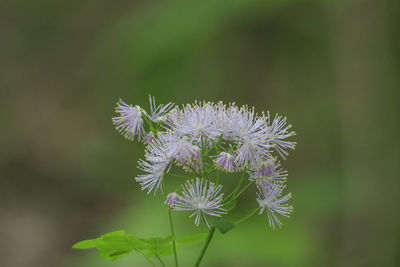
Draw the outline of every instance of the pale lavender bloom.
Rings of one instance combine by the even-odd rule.
[[[169,103],[165,105],[159,105],[157,108],[155,98],[151,96],[149,96],[150,110],[151,111],[150,118],[153,121],[157,123],[163,122],[166,120],[166,116],[165,115],[172,109],[174,104],[173,103]]]
[[[236,165],[241,166],[254,165],[263,158],[267,157],[271,146],[266,139],[265,136],[267,130],[266,125],[264,120],[256,115],[254,109],[249,109],[245,106],[239,109],[232,107],[230,109],[230,128],[231,126],[230,134],[233,140],[237,142],[236,157]]]
[[[287,173],[287,171],[283,170],[280,167],[280,163],[278,162],[273,158],[269,158],[266,160],[262,161],[258,164],[256,165],[248,171],[249,176],[249,180],[253,181],[254,180],[258,182],[261,180],[266,180],[276,182],[281,182],[281,183],[286,181]]]
[[[143,127],[142,110],[139,106],[135,106],[129,105],[124,102],[120,99],[117,105],[116,110],[117,113],[120,113],[120,116],[113,118],[113,122],[116,126],[116,129],[126,138],[130,140],[134,140],[135,135],[137,135],[139,140],[145,132]]]
[[[294,149],[296,142],[287,141],[283,140],[296,134],[294,131],[288,132],[292,126],[286,124],[286,117],[278,116],[277,113],[272,121],[269,111],[267,114],[266,121],[268,130],[267,131],[266,138],[273,144],[275,149],[283,159],[288,155],[287,148]]]
[[[198,227],[201,218],[203,218],[207,226],[210,227],[205,215],[213,216],[217,217],[221,217],[222,214],[226,214],[227,212],[222,206],[221,201],[222,203],[223,194],[219,194],[222,188],[222,184],[217,186],[210,181],[209,185],[207,180],[202,180],[196,179],[195,181],[193,180],[187,181],[182,187],[182,194],[176,204],[175,210],[186,211],[194,211],[189,217],[195,216],[195,223]]]
[[[192,105],[187,105],[182,108],[182,110],[177,110],[170,117],[169,115],[166,124],[173,130],[181,135],[185,135],[189,136],[191,140],[200,145],[204,145],[203,142],[207,139],[206,145],[210,145],[210,139],[216,139],[220,134],[216,124],[216,119],[217,121],[215,106],[211,103],[202,103],[198,104],[197,102]]]
[[[145,152],[146,161],[147,160],[152,163],[162,163],[160,164],[172,162],[170,161],[173,159],[169,156],[169,152],[171,148],[171,142],[173,142],[171,137],[171,133],[162,133],[160,132],[157,137],[158,138],[154,138],[151,142],[147,144]]]
[[[167,205],[170,209],[174,209],[176,206],[177,202],[179,199],[179,195],[177,193],[173,192],[169,194],[168,194],[165,202],[163,203],[167,204]]]
[[[292,197],[290,193],[280,198],[279,198],[284,188],[284,186],[274,184],[267,181],[263,182],[258,184],[257,202],[258,202],[261,209],[259,214],[261,214],[266,210],[267,215],[270,226],[274,229],[276,224],[280,228],[282,224],[278,217],[276,213],[289,218],[291,212],[293,211],[293,207],[283,203],[287,201]]]
[[[197,146],[194,145],[191,152],[188,164],[192,168],[196,171],[202,170],[203,164],[201,157],[201,149]]]
[[[148,132],[144,138],[144,142],[145,144],[150,143],[155,140],[155,136],[153,132],[149,132],[149,134]]]
[[[170,131],[166,132],[159,132],[158,137],[147,145],[145,153],[146,161],[142,160],[139,161],[139,169],[147,173],[138,176],[136,180],[141,183],[142,190],[146,189],[149,193],[154,190],[154,195],[160,188],[162,192],[162,180],[165,173],[169,171],[172,162],[174,161],[179,165],[183,166],[187,170],[191,170],[190,167],[194,168],[196,171],[202,167],[202,163],[200,160],[201,155],[199,147],[192,144],[186,136],[180,136]]]
[[[233,172],[234,170],[234,159],[235,159],[233,155],[229,153],[223,152],[221,152],[215,159],[214,161],[217,168],[222,170],[226,172]]]
[[[169,171],[168,166],[170,166],[171,165],[160,163],[151,163],[141,160],[137,163],[139,163],[139,169],[147,173],[145,174],[139,175],[136,179],[141,185],[142,190],[147,190],[149,195],[153,190],[155,195],[156,194],[159,188],[163,193],[162,186],[162,180],[165,173]]]
[[[187,163],[189,160],[194,150],[194,145],[189,141],[187,137],[182,137],[175,134],[174,132],[169,131],[167,132],[159,132],[158,137],[153,140],[146,148],[146,159],[152,162],[162,162],[175,160],[181,163]]]
[[[263,158],[267,156],[269,152],[268,148],[270,147],[265,141],[265,140],[256,135],[251,136],[245,136],[238,141],[238,146],[236,150],[236,164],[239,166],[255,165],[258,162]]]
[[[157,139],[155,139],[146,146],[146,151],[145,153],[146,161],[142,160],[139,161],[139,169],[147,173],[140,175],[135,179],[141,184],[142,190],[148,190],[148,194],[153,190],[155,195],[160,188],[162,192],[162,180],[165,173],[169,171],[171,164],[172,159],[169,158],[167,153],[170,145],[169,140],[170,135],[166,134],[160,133]]]
[[[172,159],[174,159],[179,163],[183,164],[184,165],[191,165],[191,164],[193,157],[196,157],[197,153],[200,149],[196,146],[192,144],[187,136],[181,136],[174,134],[170,134],[168,146],[168,157]]]

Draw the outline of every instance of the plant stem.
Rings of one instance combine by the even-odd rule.
[[[156,266],[150,259],[150,258],[145,255],[142,251],[138,250],[136,250],[137,252],[144,256],[153,267],[157,267]]]
[[[171,233],[174,239],[173,238],[172,244],[173,242],[173,247],[175,262],[175,266],[178,267],[178,261],[176,249],[176,244],[174,231],[173,224],[172,220],[171,209],[168,209],[170,225],[171,229]]]
[[[195,267],[198,267],[199,266],[204,255],[206,251],[213,236],[215,229],[215,227],[211,227],[205,244],[197,261],[195,265]]]
[[[248,215],[236,222],[234,223],[237,224],[238,224],[248,219],[257,212],[260,208],[261,207],[258,207],[256,208],[248,214]]]
[[[163,267],[167,267],[166,266],[158,254],[155,254],[155,255],[160,262]]]
[[[244,169],[242,173],[241,177],[238,184],[234,190],[226,197],[225,197],[223,201],[224,201],[228,200],[231,196],[235,196],[234,195],[239,189],[241,185],[242,184],[245,177],[245,173],[246,169]]]
[[[171,173],[166,173],[166,175],[173,176],[174,177],[183,178],[187,179],[188,177],[187,176],[183,176]]]
[[[248,187],[254,183],[254,181],[252,181],[248,183],[238,194],[233,197],[233,200],[238,198]]]

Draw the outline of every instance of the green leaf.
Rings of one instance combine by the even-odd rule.
[[[167,236],[169,237],[161,238],[157,237],[153,238],[141,239],[142,241],[146,243],[146,251],[145,255],[149,257],[156,256],[167,256],[173,254],[173,250],[172,241],[175,238],[172,236]]]
[[[202,233],[190,235],[182,237],[177,240],[177,243],[182,244],[188,244],[198,242],[204,239],[208,236],[208,232],[204,232],[206,233]]]
[[[224,234],[233,229],[235,225],[234,222],[228,220],[222,219],[211,218],[209,221],[211,225],[218,229],[222,234]]]
[[[79,243],[74,244],[72,248],[75,249],[87,249],[94,248],[102,242],[101,240],[95,239],[89,239],[91,240],[86,240],[78,242]]]
[[[123,231],[117,231],[115,232],[107,233],[98,238],[94,239],[87,240],[76,243],[73,247],[75,249],[82,249],[97,248],[100,257],[110,260],[115,260],[120,258],[130,253],[134,250],[141,250],[146,248],[148,245],[139,238],[129,234],[127,234]]]

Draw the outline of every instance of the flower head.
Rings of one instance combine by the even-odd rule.
[[[269,154],[269,150],[272,146],[265,137],[267,129],[264,119],[255,113],[254,108],[250,109],[246,106],[244,106],[239,109],[235,107],[230,107],[230,126],[232,129],[230,130],[233,140],[237,142],[236,157],[236,164],[243,167],[243,166],[254,165]]]
[[[290,193],[280,198],[279,198],[284,188],[283,186],[274,184],[270,182],[265,181],[258,184],[257,202],[261,208],[260,213],[261,214],[266,210],[267,215],[270,226],[275,230],[275,223],[279,228],[282,224],[276,214],[277,213],[286,217],[290,217],[289,216],[293,209],[293,207],[283,203],[287,201],[292,197]]]
[[[169,194],[168,194],[166,199],[165,204],[167,204],[170,209],[174,209],[176,206],[177,202],[179,199],[179,195],[177,193],[173,192]]]
[[[202,141],[206,139],[210,140],[215,139],[220,135],[219,131],[216,125],[217,115],[215,107],[212,103],[195,103],[192,105],[188,105],[184,106],[181,110],[177,110],[177,112],[172,114],[169,117],[167,121],[167,125],[174,131],[182,135],[189,136],[192,141],[203,146]]]
[[[155,140],[155,136],[153,132],[150,131],[149,134],[148,132],[144,138],[144,143],[146,144],[150,143]]]
[[[154,122],[158,123],[163,122],[166,120],[166,114],[172,109],[174,104],[173,103],[169,103],[165,105],[162,105],[156,106],[155,98],[151,96],[149,96],[150,110],[150,119]]]
[[[214,161],[217,168],[222,170],[226,172],[233,172],[234,170],[234,157],[232,154],[224,152],[221,152],[215,159]]]
[[[139,169],[147,173],[140,175],[135,179],[141,184],[142,190],[148,190],[148,194],[149,193],[154,190],[154,195],[161,188],[162,180],[165,173],[169,171],[171,164],[172,159],[168,158],[169,140],[170,135],[166,134],[159,134],[157,139],[155,139],[146,146],[146,150],[145,155],[146,160],[139,160]]]
[[[198,179],[194,180],[187,181],[182,187],[182,194],[177,201],[175,208],[175,210],[186,211],[194,211],[189,217],[195,216],[195,223],[198,227],[201,217],[203,218],[207,226],[210,227],[205,215],[213,216],[217,217],[221,217],[222,214],[226,214],[227,212],[222,206],[221,201],[222,203],[223,194],[219,194],[222,188],[222,184],[217,186],[214,183]]]
[[[138,105],[134,107],[125,103],[124,101],[120,100],[117,105],[116,110],[117,113],[120,113],[120,116],[114,117],[112,122],[116,125],[116,129],[126,138],[132,141],[137,134],[139,140],[145,132],[143,127],[142,110]]]
[[[275,115],[274,119],[272,119],[269,112],[267,114],[266,121],[268,129],[266,136],[269,141],[273,144],[275,149],[283,159],[288,155],[287,148],[294,149],[296,142],[287,141],[284,139],[295,135],[295,131],[289,131],[292,126],[290,124],[286,126],[286,119],[281,116]]]
[[[280,163],[275,160],[277,159],[273,158],[269,158],[266,160],[264,160],[257,164],[252,168],[248,171],[249,176],[249,180],[253,181],[254,180],[258,182],[262,180],[272,181],[275,182],[279,182],[281,183],[286,181],[287,173],[287,171],[281,169],[280,167]]]

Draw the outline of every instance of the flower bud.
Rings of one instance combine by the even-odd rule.
[[[174,209],[176,205],[178,200],[179,200],[179,195],[177,193],[173,192],[169,194],[168,194],[165,202],[164,202],[170,209]]]

